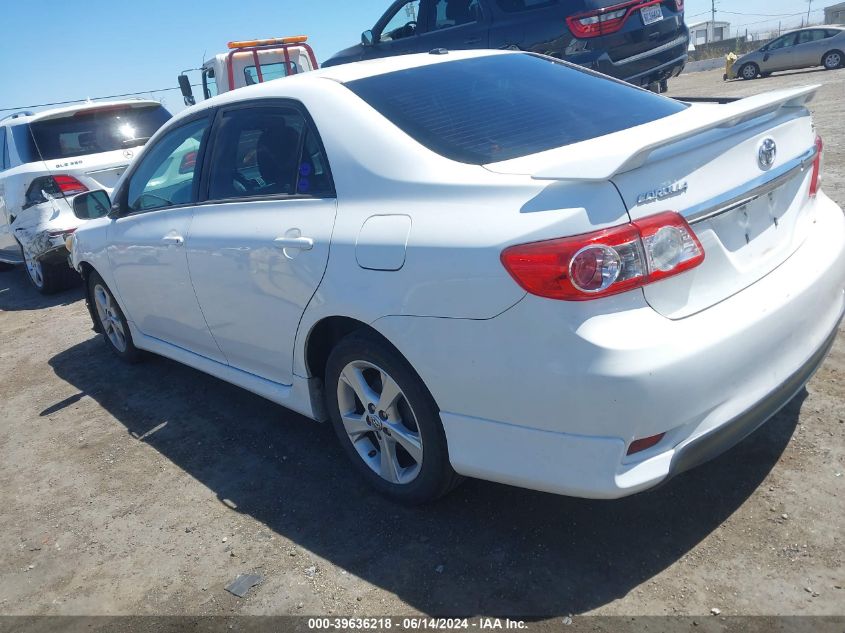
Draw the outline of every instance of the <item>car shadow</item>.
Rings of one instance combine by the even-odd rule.
[[[49,296],[41,295],[29,282],[26,277],[26,273],[21,265],[14,268],[0,272],[0,311],[35,311],[47,308],[71,304],[83,298],[84,294],[80,286]]]
[[[49,363],[58,376],[75,387],[80,393],[46,410],[52,415],[85,394],[95,399],[135,438],[145,442],[217,494],[222,503],[267,525],[270,529],[345,570],[393,594],[421,612],[448,615],[506,615],[534,618],[583,613],[622,597],[684,556],[742,505],[772,470],[794,432],[805,391],[765,426],[727,455],[676,478],[656,490],[618,501],[597,501],[561,497],[471,480],[443,500],[421,508],[398,507],[375,494],[350,469],[330,425],[320,425],[240,389],[164,358],[152,357],[138,366],[123,365],[96,337],[55,355]]]

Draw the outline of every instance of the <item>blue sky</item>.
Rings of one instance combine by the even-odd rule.
[[[361,31],[372,26],[391,0],[197,0],[143,0],[133,3],[110,0],[30,0],[4,3],[4,31],[0,46],[0,75],[3,79],[0,109],[176,86],[176,77],[182,69],[199,67],[204,57],[223,51],[228,40],[308,34],[320,60],[359,40]],[[800,24],[801,17],[776,16],[807,11],[806,0],[717,0],[717,19],[726,20],[737,26],[758,30],[776,26],[781,19],[785,26]],[[709,16],[710,0],[686,0],[689,23]],[[154,93],[174,112],[182,108],[179,91]],[[813,18],[819,20],[822,14],[819,9],[835,0],[815,0]],[[728,12],[766,15],[734,15]]]

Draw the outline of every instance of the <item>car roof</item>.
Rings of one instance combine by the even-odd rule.
[[[127,100],[114,100],[108,101],[86,102],[66,106],[59,108],[48,109],[40,111],[36,113],[19,115],[13,118],[14,114],[9,115],[2,123],[6,125],[17,125],[55,118],[59,118],[70,114],[119,106],[132,106],[136,107],[155,106],[161,105],[158,101],[139,99],[131,99]]]

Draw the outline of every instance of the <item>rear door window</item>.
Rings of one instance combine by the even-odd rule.
[[[81,111],[61,117],[32,122],[31,127],[35,142],[44,160],[53,160],[87,155],[136,147],[144,144],[171,116],[168,111],[159,105],[127,106],[123,105]]]
[[[326,159],[319,139],[302,113],[294,107],[280,106],[240,107],[222,114],[215,128],[215,139],[210,162],[208,199],[215,200],[302,195],[324,196],[332,193],[331,180]]]
[[[503,161],[579,142],[657,120],[682,111],[688,107],[678,102],[549,58],[528,54],[496,54],[488,56],[434,64],[365,78],[347,83],[348,88],[403,131],[423,145],[447,158],[466,163],[482,164]]]
[[[436,0],[433,5],[433,30],[439,30],[476,22],[480,21],[482,17],[480,4],[478,0]]]

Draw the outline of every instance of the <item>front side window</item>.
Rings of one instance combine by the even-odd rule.
[[[436,0],[434,7],[435,20],[434,29],[437,30],[472,23],[479,21],[481,17],[481,12],[478,0]]]
[[[497,54],[407,69],[348,82],[344,85],[419,143],[450,159],[473,164],[498,162],[568,145],[657,120],[682,111],[687,107],[680,103],[545,57],[519,53],[515,54]]]
[[[413,36],[417,33],[417,23],[419,15],[420,0],[414,0],[399,6],[382,30],[380,40],[384,42],[398,40]]]
[[[318,140],[301,113],[297,109],[282,107],[252,107],[234,110],[223,114],[216,129],[209,176],[209,199],[214,200],[293,195],[328,195],[331,191],[331,182],[326,161]]]
[[[768,50],[776,50],[786,48],[795,45],[796,39],[796,34],[793,33],[776,40],[770,45]]]
[[[198,174],[197,162],[204,134],[208,126],[208,119],[200,119],[170,131],[158,141],[154,147],[142,157],[141,161],[131,177],[128,186],[128,207],[130,211],[146,211],[187,204],[195,201],[195,185]]]
[[[169,112],[160,105],[120,105],[81,111],[57,118],[52,118],[31,123],[32,135],[43,159],[52,160],[126,149],[143,145],[170,117]]]

